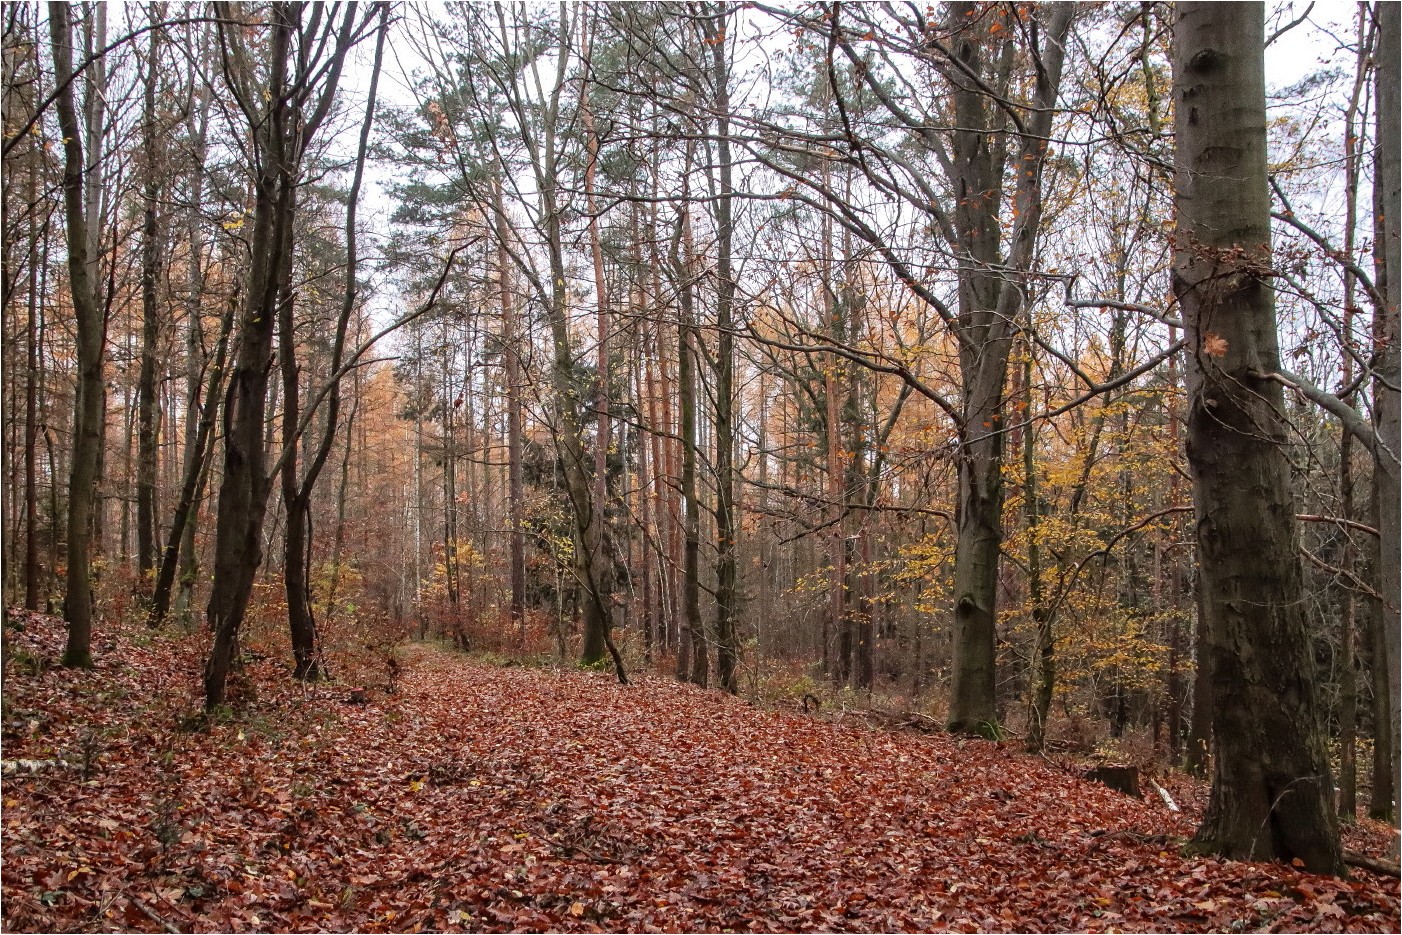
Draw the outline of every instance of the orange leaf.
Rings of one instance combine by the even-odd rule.
[[[1228,350],[1228,342],[1221,336],[1213,332],[1206,332],[1203,337],[1202,342],[1202,349],[1204,353],[1210,356],[1220,358],[1225,356]]]

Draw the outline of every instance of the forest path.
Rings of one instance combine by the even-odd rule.
[[[77,673],[36,664],[61,644],[56,626],[37,621],[23,635],[23,667],[7,683],[6,758],[86,757],[86,775],[75,766],[4,779],[4,909],[6,929],[285,930],[749,930],[798,931],[1071,930],[1397,929],[1396,881],[1330,881],[1281,867],[1182,858],[1160,835],[1186,835],[1192,823],[1154,801],[1136,801],[993,742],[890,733],[773,710],[652,676],[622,687],[607,676],[563,670],[493,667],[428,646],[409,646],[398,693],[371,692],[369,704],[349,704],[344,686],[295,687],[272,660],[251,667],[258,694],[239,717],[192,734],[170,728],[198,672],[199,647],[191,640],[118,638],[92,673]]]

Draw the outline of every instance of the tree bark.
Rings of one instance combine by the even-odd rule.
[[[70,4],[56,1],[49,4],[50,31],[56,86],[60,89],[55,105],[64,146],[63,187],[68,255],[70,297],[77,331],[76,343],[78,380],[73,421],[73,440],[70,466],[64,614],[69,629],[62,665],[91,668],[92,598],[90,568],[90,547],[103,416],[103,315],[97,299],[93,257],[89,255],[90,243],[89,217],[84,202],[84,147],[74,102]]]
[[[29,236],[26,342],[24,468],[25,531],[24,574],[25,609],[38,611],[41,582],[38,530],[38,488],[37,459],[38,455],[39,337],[38,319],[40,312],[39,241],[46,224],[41,228],[31,214]],[[39,167],[37,162],[30,170],[29,202],[38,205],[37,191]]]
[[[509,275],[509,258],[507,250],[506,216],[500,179],[495,188],[496,205],[497,258],[502,319],[503,346],[507,400],[508,486],[508,509],[511,595],[510,604],[510,618],[517,631],[518,648],[524,649],[526,637],[525,594],[525,559],[523,455],[523,427],[521,350],[522,340],[517,331],[517,322]]]
[[[278,359],[282,380],[281,442],[283,447],[281,491],[286,517],[284,536],[283,582],[291,647],[294,661],[293,678],[304,681],[315,681],[319,675],[316,654],[316,632],[309,592],[309,565],[311,554],[310,484],[300,484],[297,425],[301,418],[300,373],[296,352],[295,303],[290,291],[284,291],[278,299]],[[283,262],[289,270],[293,259],[289,237]],[[327,435],[334,433],[334,424],[327,424]]]
[[[141,360],[137,390],[138,422],[138,446],[136,471],[137,555],[138,589],[145,594],[151,582],[147,579],[155,570],[157,529],[156,506],[156,482],[158,471],[157,429],[158,409],[156,375],[160,322],[157,304],[157,288],[161,270],[161,247],[158,209],[161,173],[159,165],[158,128],[155,108],[160,29],[151,29],[149,36],[147,69],[143,94],[144,105],[142,139],[145,180],[142,191],[143,211],[141,265],[142,325]],[[158,4],[150,6],[150,17],[153,23],[159,20]]]
[[[1200,777],[1206,774],[1212,737],[1213,683],[1210,666],[1208,618],[1205,606],[1201,565],[1199,560],[1193,579],[1195,666],[1193,688],[1193,699],[1183,767],[1189,774]]]
[[[1300,859],[1312,872],[1344,873],[1327,749],[1318,710],[1314,669],[1301,605],[1303,594],[1286,446],[1288,435],[1281,386],[1266,376],[1280,363],[1270,273],[1270,197],[1267,183],[1263,5],[1181,3],[1174,27],[1177,243],[1174,276],[1190,339],[1188,453],[1193,478],[1207,635],[1206,651],[1215,702],[1211,718],[1216,749],[1209,805],[1194,842],[1196,849],[1238,859]]]
[[[714,203],[717,243],[715,393],[716,571],[715,636],[717,644],[717,679],[722,689],[734,695],[738,690],[739,641],[736,629],[738,567],[736,555],[739,526],[735,506],[735,412],[733,311],[736,287],[733,271],[733,169],[730,141],[730,113],[727,4],[718,4],[700,21],[711,51],[711,66],[716,126],[717,196]]]
[[[257,569],[262,560],[262,525],[271,487],[267,473],[264,426],[278,299],[288,275],[284,265],[295,208],[295,185],[287,142],[281,131],[291,118],[285,99],[294,7],[273,7],[269,81],[270,111],[256,133],[263,138],[256,144],[262,156],[255,181],[255,200],[250,265],[239,327],[238,348],[224,405],[224,440],[223,477],[218,496],[215,532],[214,578],[206,613],[215,638],[204,676],[206,707],[212,709],[224,703],[228,675],[236,657],[238,637]]]
[[[1003,502],[1003,396],[1010,350],[1012,324],[1022,303],[1023,285],[1008,281],[1005,271],[1030,269],[1042,208],[1042,177],[1073,8],[1057,2],[1036,13],[1046,34],[1044,46],[1035,50],[1039,62],[1031,111],[1026,117],[1014,168],[1016,214],[1007,259],[1003,261],[999,215],[1007,143],[995,129],[1002,121],[994,102],[981,90],[962,80],[954,82],[953,178],[957,200],[951,215],[962,253],[957,328],[963,403],[959,426],[957,538],[954,574],[954,663],[948,726],[951,731],[995,736],[999,733],[996,697],[996,603]],[[995,86],[1005,85],[1008,49],[971,33],[979,25],[954,36],[954,51],[969,74],[996,73]],[[949,4],[950,23],[972,22],[977,9],[971,2]],[[984,61],[996,49],[1002,58],[998,61]]]
[[[1372,734],[1374,742],[1369,809],[1369,816],[1375,819],[1392,822],[1396,814],[1393,807],[1395,795],[1392,770],[1392,751],[1397,743],[1396,738],[1398,713],[1390,706],[1388,696],[1385,636],[1382,625],[1382,611],[1379,602],[1370,599],[1366,604],[1368,611],[1369,669],[1373,700],[1372,709]]]
[[[678,656],[678,676],[702,687],[707,686],[709,665],[707,641],[700,608],[699,558],[700,546],[699,504],[697,485],[697,353],[694,321],[690,223],[684,206],[681,229],[673,247],[673,259],[681,308],[678,329],[678,400],[682,454],[681,477],[681,494],[683,501],[683,558],[682,607],[684,620],[681,637],[682,649]]]
[[[345,58],[355,41],[355,8],[347,7],[339,27],[331,18],[314,17],[304,25],[305,3],[290,3],[271,7],[267,81],[256,80],[243,34],[220,23],[220,39],[225,51],[225,85],[250,118],[254,159],[254,221],[250,244],[251,253],[237,352],[224,405],[224,471],[218,499],[215,538],[214,578],[206,614],[215,636],[204,676],[206,708],[212,709],[224,703],[229,672],[235,661],[239,632],[262,556],[263,521],[271,490],[266,454],[271,442],[272,425],[265,420],[274,334],[282,297],[288,293],[298,183],[302,160],[312,136],[330,111]],[[293,33],[301,33],[299,46],[318,49],[317,55],[293,54]],[[226,4],[219,4],[222,21],[236,18]]]
[[[595,179],[599,149],[593,114],[589,104],[589,82],[586,74],[581,80],[580,112],[586,138],[586,159],[584,179],[588,237],[590,246],[596,301],[596,374],[592,401],[596,422],[593,458],[592,511],[596,536],[599,543],[593,574],[597,579],[612,582],[612,563],[611,534],[607,510],[610,497],[608,479],[608,455],[612,444],[610,404],[611,381],[610,338],[610,298],[607,287],[602,246],[598,225],[598,211],[595,194]],[[586,626],[584,654],[596,660],[603,657],[605,631]],[[588,60],[593,54],[590,42],[590,11],[586,5],[580,13],[582,55]],[[598,641],[597,653],[593,648],[593,639]]]
[[[1022,447],[1024,482],[1024,508],[1027,530],[1028,601],[1036,630],[1032,661],[1034,675],[1030,689],[1030,708],[1026,746],[1030,753],[1042,753],[1055,685],[1055,649],[1052,611],[1045,603],[1041,559],[1040,526],[1042,511],[1037,477],[1035,427],[1033,421],[1023,428]],[[1032,388],[1033,366],[1032,348],[1029,342],[1023,364],[1022,381],[1026,413],[1032,413]]]
[[[279,300],[279,357],[283,375],[282,454],[282,495],[287,514],[285,538],[284,587],[294,665],[294,679],[313,682],[321,676],[320,649],[309,580],[312,555],[311,497],[336,439],[341,401],[340,374],[350,322],[358,299],[358,241],[356,227],[359,197],[373,122],[383,54],[388,7],[381,7],[381,16],[352,181],[347,196],[344,236],[346,254],[342,300],[334,331],[329,371],[331,384],[326,397],[326,416],[321,436],[310,456],[305,471],[299,476],[297,456],[301,414],[296,346],[294,296],[285,290]],[[284,276],[292,269],[291,242],[289,238]]]
[[[1402,330],[1399,326],[1399,296],[1402,292],[1402,133],[1397,116],[1402,107],[1402,88],[1398,88],[1402,53],[1402,11],[1397,4],[1381,2],[1374,5],[1378,23],[1378,45],[1375,59],[1377,151],[1374,190],[1374,248],[1375,284],[1384,301],[1374,322],[1374,405],[1375,455],[1374,490],[1377,527],[1379,532],[1378,589],[1383,599],[1381,624],[1384,640],[1388,709],[1396,715],[1402,702],[1402,539],[1402,477],[1398,460],[1402,453],[1402,397],[1398,397],[1402,378]],[[1397,720],[1390,726],[1392,790],[1402,789],[1402,743],[1398,743]]]
[[[228,297],[214,356],[218,379],[211,370],[208,388],[201,387],[208,360],[203,358],[203,306],[205,298],[206,270],[203,257],[204,242],[197,213],[191,210],[186,217],[188,250],[185,351],[186,405],[184,417],[184,459],[182,465],[181,499],[177,502],[167,546],[162,555],[148,623],[157,625],[169,609],[174,576],[178,574],[179,588],[175,598],[175,613],[182,624],[189,624],[199,566],[195,534],[199,521],[204,492],[212,465],[213,445],[209,441],[219,413],[228,344],[238,306],[239,295],[236,288]],[[203,201],[203,165],[207,151],[209,116],[214,100],[209,90],[195,85],[200,101],[198,107],[191,106],[187,129],[193,142],[192,165],[196,169],[190,173],[191,203],[198,205]],[[199,48],[209,51],[208,32],[202,33]]]

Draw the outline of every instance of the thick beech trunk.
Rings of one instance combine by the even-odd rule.
[[[1377,527],[1379,531],[1378,590],[1383,599],[1382,629],[1386,659],[1388,710],[1396,715],[1402,702],[1402,551],[1402,476],[1398,466],[1402,451],[1402,403],[1398,394],[1402,379],[1402,330],[1399,326],[1399,299],[1402,295],[1402,131],[1397,116],[1402,107],[1399,72],[1402,68],[1402,7],[1384,1],[1375,5],[1379,28],[1376,67],[1377,152],[1374,191],[1374,245],[1375,281],[1384,303],[1374,322],[1374,423],[1376,439],[1374,486]],[[1398,723],[1394,717],[1390,733],[1392,788],[1402,790],[1402,743],[1398,743]]]
[[[1303,595],[1287,454],[1288,430],[1280,385],[1262,375],[1275,372],[1279,359],[1270,271],[1270,200],[1267,181],[1263,5],[1184,3],[1178,7],[1174,49],[1178,238],[1174,283],[1190,336],[1188,454],[1193,476],[1207,641],[1202,650],[1213,682],[1213,784],[1208,808],[1194,846],[1237,859],[1298,859],[1315,872],[1344,873],[1325,737],[1319,720],[1314,669],[1302,608]]]
[[[1070,4],[1055,3],[1035,12],[1046,35],[1041,48],[1033,98],[1017,143],[1014,183],[1015,217],[1005,260],[999,218],[1008,138],[995,130],[1004,121],[998,105],[976,86],[958,80],[953,96],[956,129],[953,134],[951,180],[956,190],[952,218],[961,256],[957,333],[963,405],[959,425],[957,536],[954,575],[954,650],[952,690],[947,725],[951,731],[993,736],[999,734],[996,693],[996,601],[1003,512],[1004,395],[1013,323],[1022,304],[1023,285],[1000,271],[1031,269],[1042,208],[1042,175],[1073,10]],[[988,74],[994,87],[1007,87],[1011,50],[1000,40],[985,39],[986,27],[954,26],[953,51],[969,74]],[[975,3],[951,3],[948,9],[951,24],[972,23],[979,10]]]
[[[206,479],[211,438],[219,410],[219,397],[223,390],[225,361],[229,339],[238,305],[236,297],[231,298],[222,322],[203,400],[187,414],[187,419],[197,416],[199,422],[192,432],[188,432],[181,490],[172,515],[171,525],[161,557],[147,623],[154,627],[160,625],[168,612],[178,566],[185,568],[181,583],[182,595],[193,589],[192,577],[197,567],[194,554],[193,534],[196,516]],[[193,352],[193,343],[186,348]],[[190,314],[198,315],[197,309]]]

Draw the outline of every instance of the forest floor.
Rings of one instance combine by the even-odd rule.
[[[248,666],[252,688],[240,712],[197,731],[177,726],[194,709],[200,669],[199,639],[102,627],[94,671],[60,670],[61,623],[22,613],[4,688],[3,923],[8,931],[416,931],[420,930],[879,931],[1399,931],[1399,882],[1358,870],[1349,881],[1314,876],[1291,867],[1182,857],[1179,845],[1193,830],[1201,797],[1187,790],[1185,812],[1173,814],[1152,791],[1142,802],[1070,775],[1053,763],[991,742],[892,731],[775,710],[649,676],[626,688],[593,673],[489,666],[428,646],[407,646],[397,693],[371,689],[368,704],[350,704],[345,684],[295,686],[272,659]],[[1386,827],[1365,821],[1349,832],[1349,847],[1381,856],[1395,845]]]

